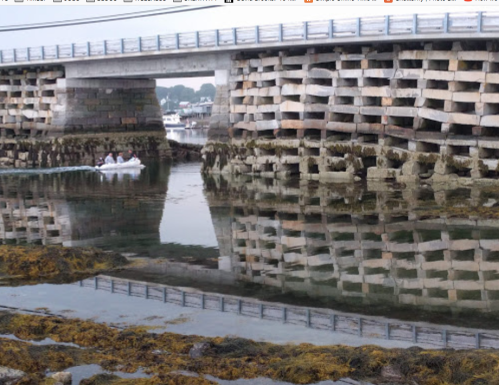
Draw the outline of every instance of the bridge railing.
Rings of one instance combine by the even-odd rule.
[[[223,29],[168,34],[144,37],[109,40],[94,42],[78,43],[4,50],[0,50],[0,64],[22,63],[50,61],[63,61],[68,59],[124,55],[146,52],[174,52],[179,50],[230,47],[249,45],[264,45],[274,43],[301,42],[317,40],[352,40],[369,37],[394,37],[434,35],[464,34],[468,37],[478,36],[482,34],[499,32],[499,12],[468,12],[466,13],[449,13],[416,15],[363,17],[359,18],[318,21]]]

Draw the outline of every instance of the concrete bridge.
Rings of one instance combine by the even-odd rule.
[[[495,153],[499,146],[495,127],[499,127],[499,74],[499,53],[494,41],[499,35],[499,18],[494,14],[472,12],[463,14],[411,15],[320,21],[162,35],[151,37],[0,51],[0,126],[3,137],[29,137],[108,131],[162,131],[161,114],[154,92],[154,78],[215,75],[217,92],[210,129],[211,144],[205,147],[205,170],[211,172],[248,173],[275,176],[297,174],[310,179],[352,180],[362,177],[412,182],[422,179],[445,181],[456,176],[495,179],[498,166]]]

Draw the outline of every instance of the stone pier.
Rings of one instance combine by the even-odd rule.
[[[155,94],[155,81],[148,79],[84,79],[66,78],[64,66],[56,66],[47,68],[6,70],[0,71],[0,165],[22,167],[72,165],[71,164],[93,164],[98,157],[109,151],[124,151],[131,148],[143,156],[166,157],[170,156],[169,148],[166,142],[161,110]]]
[[[482,41],[451,41],[346,45],[261,52],[246,52],[234,55],[227,85],[230,90],[227,137],[221,136],[220,115],[214,119],[215,130],[204,150],[205,172],[255,174],[267,177],[285,177],[295,174],[305,179],[325,179],[333,181],[351,181],[363,178],[412,182],[421,181],[446,182],[452,179],[467,180],[496,180],[499,169],[497,157],[499,149],[499,48],[495,43]],[[217,87],[217,101],[213,111],[225,111],[225,89],[220,83]]]

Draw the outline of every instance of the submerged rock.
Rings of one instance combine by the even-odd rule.
[[[27,374],[22,371],[9,368],[8,367],[0,366],[0,385],[14,385],[20,382],[22,378],[26,376],[26,375]]]
[[[122,266],[127,265],[127,259],[119,254],[106,252],[91,248],[68,248],[60,246],[10,246],[2,245],[0,249],[0,285],[4,280],[11,284],[21,284],[47,282],[63,283],[69,282]]]

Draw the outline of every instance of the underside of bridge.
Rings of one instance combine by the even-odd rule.
[[[497,180],[499,140],[499,50],[495,42],[479,41],[446,41],[330,46],[271,52],[243,52],[233,56],[225,87],[222,75],[217,80],[217,97],[209,143],[204,148],[204,171],[214,173],[256,174],[267,177],[285,177],[295,174],[307,179],[325,179],[335,181],[352,181],[361,178],[416,182],[422,180],[437,182],[478,179]]]

